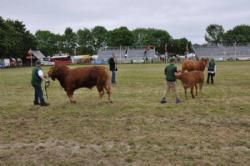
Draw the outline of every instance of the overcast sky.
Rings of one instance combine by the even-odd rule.
[[[0,0],[0,15],[5,19],[17,19],[25,24],[27,29],[34,33],[38,30],[48,30],[54,33],[58,33],[63,34],[66,27],[71,27],[75,32],[79,29],[86,28],[90,29],[97,25],[103,26],[109,30],[123,26],[125,26],[132,30],[136,28],[153,28],[162,29],[168,31],[173,38],[180,38],[185,37],[193,43],[205,44],[204,36],[206,31],[206,27],[211,24],[219,24],[223,26],[226,31],[240,24],[246,24],[250,25],[250,0]]]

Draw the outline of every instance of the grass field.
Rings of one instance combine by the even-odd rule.
[[[176,105],[174,101],[174,95],[168,94],[168,104],[159,104],[164,88],[164,64],[157,64],[119,65],[117,76],[118,84],[113,87],[113,104],[107,103],[107,94],[100,101],[96,89],[78,89],[75,94],[76,104],[70,104],[64,91],[59,85],[58,81],[52,82],[48,90],[50,107],[33,106],[33,89],[30,84],[31,68],[17,68],[0,70],[0,165],[126,165],[250,165],[250,62],[219,62],[217,66],[217,73],[215,79],[215,85],[204,85],[203,94],[194,99],[189,95],[186,100],[180,81],[177,83],[179,95],[183,103]],[[43,71],[47,72],[49,68],[45,67]]]

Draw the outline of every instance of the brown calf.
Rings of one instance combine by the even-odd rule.
[[[204,73],[201,71],[192,71],[188,72],[179,72],[175,75],[177,79],[181,80],[182,83],[185,91],[185,95],[187,98],[187,92],[186,92],[189,87],[191,89],[190,93],[191,91],[192,98],[195,98],[193,92],[194,87],[195,87],[196,93],[197,96],[197,84],[199,84],[199,88],[200,92],[201,92],[204,80]]]

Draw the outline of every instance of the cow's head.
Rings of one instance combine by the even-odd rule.
[[[202,58],[201,60],[203,64],[203,66],[207,66],[208,62],[208,58]]]
[[[54,66],[50,68],[48,72],[48,75],[54,82],[57,77],[57,67]]]

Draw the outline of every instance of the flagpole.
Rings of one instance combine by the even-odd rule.
[[[33,55],[31,49],[31,47],[28,52],[29,55],[30,53],[31,57],[31,68],[32,66]]]
[[[120,46],[120,64],[121,62],[121,44]]]

